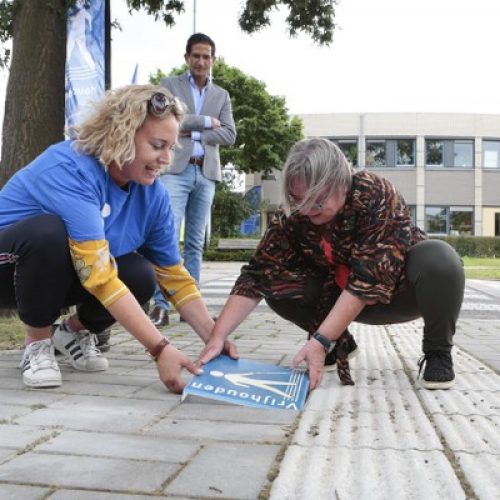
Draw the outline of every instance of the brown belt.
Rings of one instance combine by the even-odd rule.
[[[203,165],[203,157],[190,157],[189,162],[189,164],[198,165],[196,166],[202,167]]]

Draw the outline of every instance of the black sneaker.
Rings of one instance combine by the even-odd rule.
[[[95,334],[97,340],[96,345],[101,352],[105,352],[109,351],[110,347],[111,347],[109,343],[111,332],[111,328],[107,328],[109,329],[106,329],[101,332]]]
[[[425,363],[425,368],[421,382],[421,386],[427,389],[449,389],[454,385],[455,375],[453,368],[453,363],[451,353],[444,351],[431,351],[421,357],[418,363],[419,369],[419,378]]]
[[[340,345],[343,344],[347,351],[348,355],[348,359],[352,359],[359,354],[359,350],[354,338],[350,333],[346,331],[337,341],[336,345],[331,353],[327,354],[325,358],[325,366],[324,371],[331,371],[335,368],[337,361],[337,351]]]

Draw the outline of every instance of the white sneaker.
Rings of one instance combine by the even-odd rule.
[[[36,388],[54,387],[61,386],[62,382],[60,370],[55,357],[53,341],[49,338],[39,341],[33,342],[26,346],[20,366],[22,370],[23,381],[26,386]]]
[[[96,335],[87,331],[74,332],[67,326],[65,322],[62,322],[55,331],[52,338],[56,349],[64,355],[65,355],[73,367],[78,370],[91,372],[100,371],[108,370],[108,361],[96,346]]]

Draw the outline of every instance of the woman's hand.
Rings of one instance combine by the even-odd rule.
[[[323,376],[325,357],[326,355],[325,350],[321,344],[314,339],[309,339],[304,345],[293,359],[292,366],[297,369],[297,366],[305,360],[308,367],[310,383],[310,390],[315,390],[320,384]]]
[[[233,359],[239,359],[239,354],[236,346],[232,341],[226,340],[225,339],[224,344],[222,351],[222,354],[226,354],[227,355]]]
[[[207,342],[197,362],[197,365],[201,366],[207,363],[211,360],[215,358],[223,352],[225,345],[227,341],[223,338],[216,337],[212,335]]]
[[[202,370],[198,368],[183,354],[170,344],[169,344],[161,352],[156,362],[160,378],[169,390],[175,393],[181,393],[185,385],[180,375],[183,368],[187,369],[191,373],[195,375],[201,374]]]

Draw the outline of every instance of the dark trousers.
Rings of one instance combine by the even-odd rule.
[[[75,271],[70,255],[66,229],[61,219],[53,215],[39,215],[20,221],[0,231],[0,307],[17,309],[21,320],[28,325],[34,327],[45,327],[51,325],[58,317],[62,308],[77,305],[79,319],[86,328],[93,332],[100,332],[112,325],[116,321],[101,303],[82,286]],[[145,304],[153,294],[156,282],[154,272],[150,263],[136,252],[117,257],[118,275],[127,286],[140,304]]]
[[[355,320],[363,324],[378,325],[406,322],[422,317],[424,321],[423,352],[427,353],[431,351],[451,351],[457,321],[463,298],[465,279],[461,260],[453,248],[446,243],[438,240],[425,240],[411,247],[407,255],[405,271],[409,286],[402,292],[394,296],[389,304],[367,305]],[[311,333],[316,330],[328,314],[342,292],[336,285],[325,288],[325,279],[312,273],[304,280],[304,299],[289,299],[266,298],[267,303],[276,313]]]

